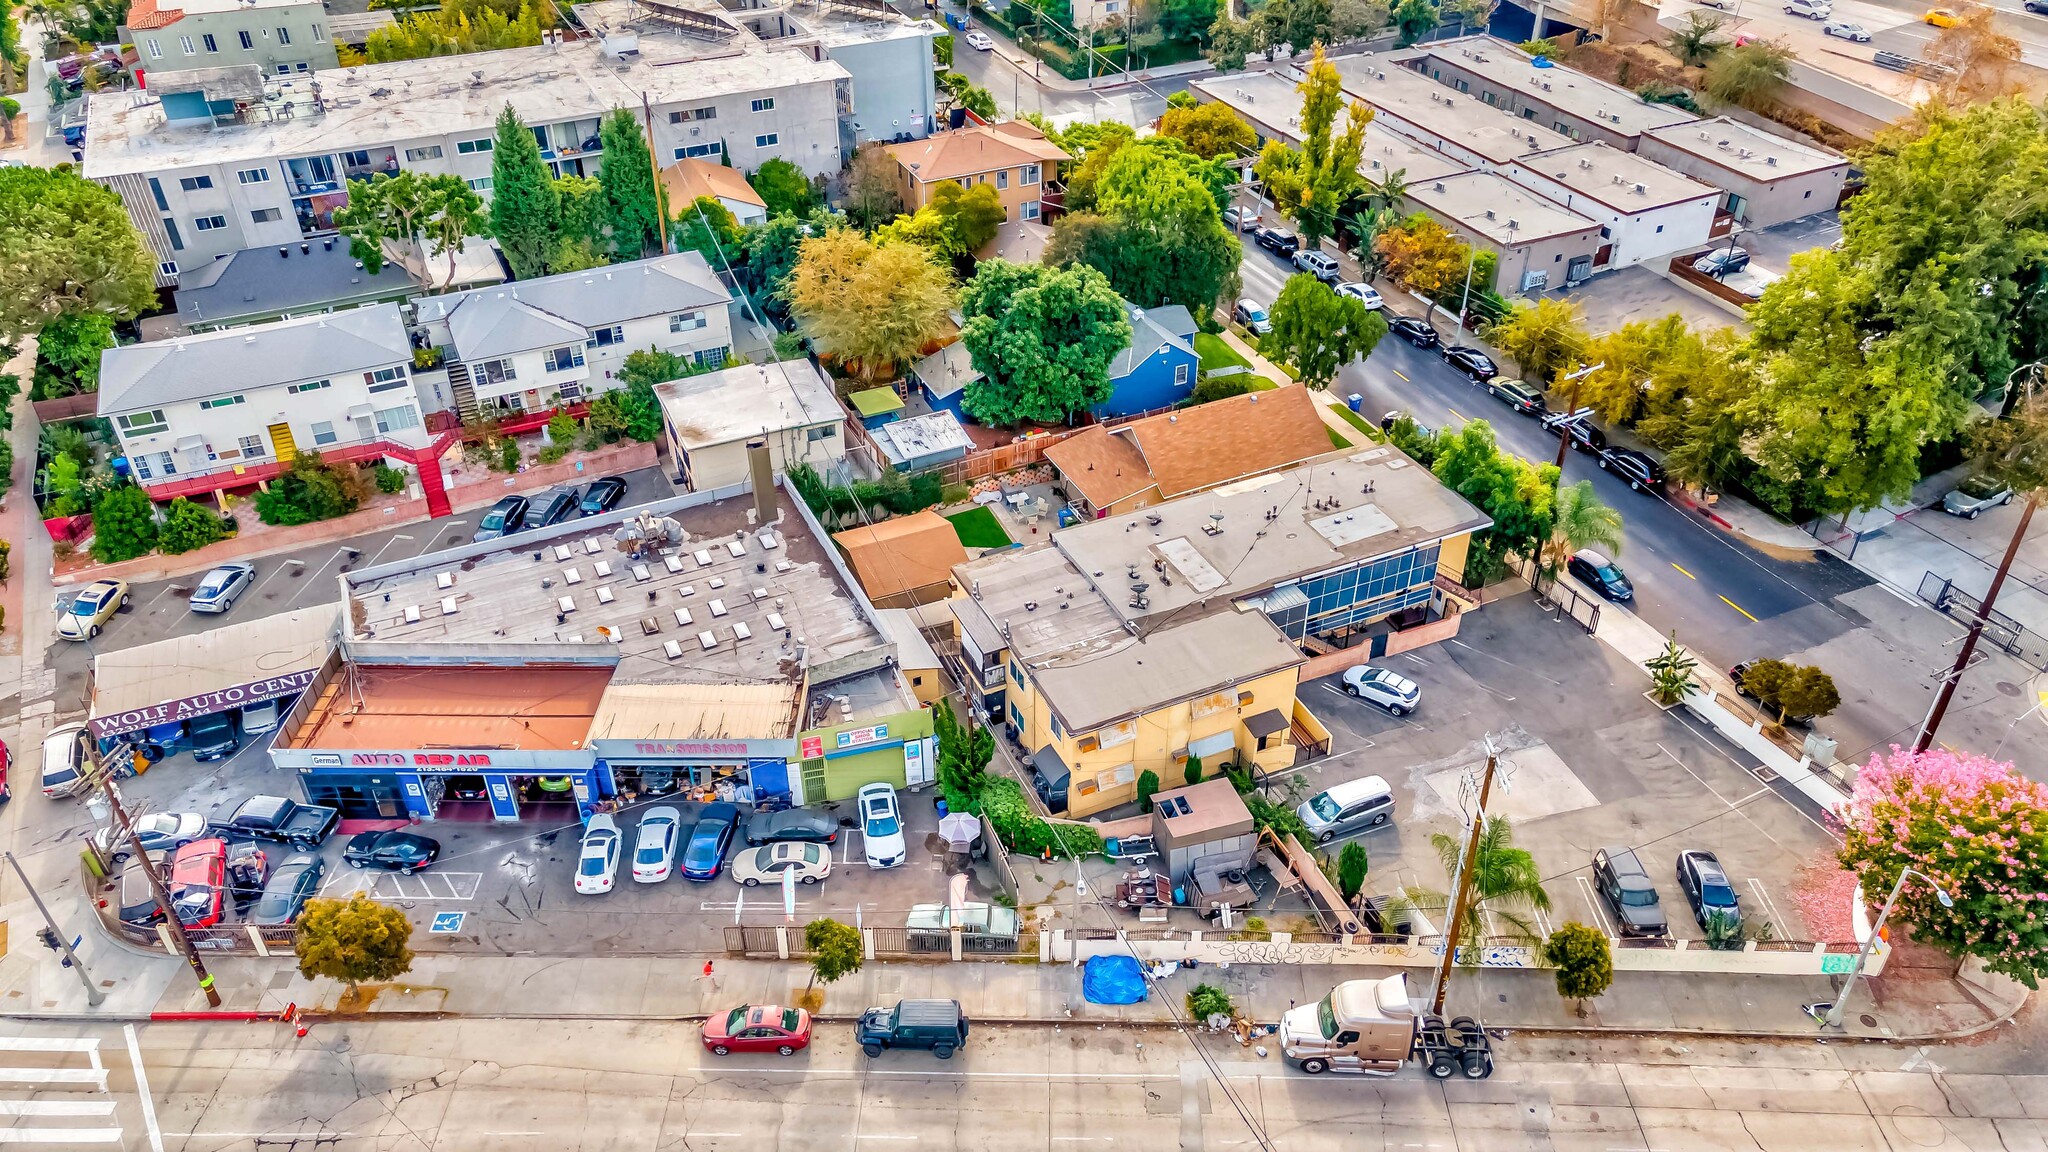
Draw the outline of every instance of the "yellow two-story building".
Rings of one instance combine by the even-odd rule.
[[[950,182],[969,190],[982,183],[993,187],[1011,222],[1040,220],[1046,186],[1057,177],[1057,164],[1071,158],[1032,124],[1020,120],[992,124],[976,125],[935,133],[925,139],[887,146],[897,165],[899,191],[906,213],[928,206],[938,185]]]

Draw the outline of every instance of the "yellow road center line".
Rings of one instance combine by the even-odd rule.
[[[1724,596],[1719,597],[1725,603],[1752,622],[1759,622],[1756,618],[1731,600]]]
[[[1697,579],[1694,575],[1684,568],[1676,563],[1672,563],[1671,566],[1682,574],[1686,575],[1690,579]]]

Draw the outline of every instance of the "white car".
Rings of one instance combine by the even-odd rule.
[[[1831,21],[1824,24],[1822,31],[1825,35],[1844,39],[1851,42],[1866,43],[1871,41],[1871,33],[1860,24],[1846,21]]]
[[[146,852],[174,851],[207,836],[208,819],[201,813],[171,813],[157,812],[134,817],[131,823]],[[93,840],[98,850],[116,864],[120,864],[133,854],[133,841],[119,834],[116,826],[110,824],[94,833]]]
[[[667,879],[671,874],[680,833],[681,815],[679,809],[669,806],[660,806],[648,810],[642,817],[638,826],[635,852],[632,865],[632,878],[636,883],[653,883]]]
[[[220,614],[229,611],[242,593],[253,583],[256,571],[253,565],[240,562],[221,565],[207,572],[190,598],[189,605],[193,613]]]
[[[42,747],[41,791],[46,798],[57,798],[76,796],[89,788],[89,764],[86,752],[86,730],[84,725],[72,724],[53,729],[45,738]]]
[[[967,44],[972,48],[978,51],[991,51],[994,47],[992,39],[985,34],[977,30],[968,32],[965,37]]]
[[[819,883],[831,874],[832,864],[831,854],[825,847],[815,843],[789,842],[776,842],[743,851],[734,857],[729,867],[733,879],[744,886],[753,887],[763,884],[781,884],[785,873],[793,872],[799,882],[807,885]]]
[[[1340,295],[1347,296],[1360,300],[1368,310],[1377,310],[1383,307],[1384,302],[1377,290],[1367,284],[1346,282],[1336,286],[1335,291]]]
[[[1413,710],[1419,702],[1419,685],[1389,670],[1369,665],[1362,665],[1346,671],[1341,679],[1348,694],[1383,707],[1393,716],[1400,717]]]
[[[877,782],[863,786],[857,794],[857,805],[862,823],[866,860],[871,868],[888,868],[902,865],[907,857],[907,848],[894,789],[889,784]]]
[[[579,894],[604,894],[612,891],[621,850],[622,837],[614,819],[609,814],[597,814],[590,818],[583,836],[575,881],[575,891]]]

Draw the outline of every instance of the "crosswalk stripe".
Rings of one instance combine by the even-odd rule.
[[[122,1142],[122,1129],[117,1127],[98,1129],[0,1129],[0,1144],[28,1144],[78,1146],[91,1144],[118,1145]]]
[[[116,1103],[110,1099],[51,1099],[47,1100],[0,1100],[0,1116],[54,1116],[75,1117],[112,1116]]]

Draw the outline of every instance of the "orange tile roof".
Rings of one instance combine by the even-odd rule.
[[[1128,428],[1164,496],[1171,498],[1287,467],[1330,453],[1332,444],[1307,387],[1290,385],[1203,404],[1134,422]]]
[[[994,171],[1035,162],[1050,164],[1070,157],[1028,122],[1007,122],[1000,124],[957,129],[934,134],[923,140],[888,146],[889,153],[918,180],[926,183]]]
[[[848,557],[856,576],[871,601],[881,601],[949,580],[953,566],[969,559],[951,522],[929,509],[917,513],[837,533],[832,537]]]
[[[1157,485],[1144,459],[1127,435],[1112,432],[1096,424],[1045,449],[1045,458],[1057,468],[1066,484],[1077,490],[1098,511]]]
[[[706,196],[756,205],[765,209],[766,204],[738,170],[696,158],[683,158],[661,169],[661,179],[669,199],[669,211],[680,214],[697,199]]]
[[[166,27],[183,18],[183,10],[175,8],[159,8],[156,0],[134,0],[128,14],[127,27],[133,30],[148,30]]]

